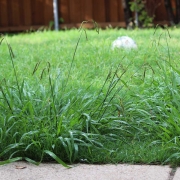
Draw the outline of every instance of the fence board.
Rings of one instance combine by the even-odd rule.
[[[53,7],[52,0],[44,0],[44,15],[43,13],[44,17],[44,25],[49,25],[50,21],[54,21],[53,14]]]
[[[30,3],[31,7],[31,12],[32,20],[32,24],[35,24],[36,26],[37,23],[35,19],[37,18],[36,15],[36,9],[35,8],[36,4],[36,0],[31,0],[31,5]]]
[[[59,0],[59,6],[58,4],[59,12],[59,17],[62,18],[63,18],[65,24],[66,23],[70,23],[69,12],[69,0]]]
[[[93,19],[98,22],[106,22],[105,13],[105,4],[104,0],[100,0],[96,1],[98,0],[93,0]]]
[[[15,0],[11,1],[11,11],[10,15],[12,16],[10,16],[12,19],[12,24],[13,26],[17,26],[21,24],[20,17],[20,5],[19,0]]]
[[[163,21],[168,20],[168,19],[165,7],[164,2],[163,0],[160,5],[160,7],[159,5],[155,11],[155,17],[154,21]]]
[[[92,0],[81,0],[81,6],[82,6],[81,10],[82,12],[81,17],[81,21],[88,20],[92,20],[93,18],[93,11],[92,7],[93,9],[92,5],[93,7]]]
[[[106,21],[111,22],[117,22],[119,21],[118,14],[119,9],[118,8],[118,0],[109,0],[105,1],[106,3]]]
[[[8,24],[9,26],[13,26],[12,12],[12,2],[8,1],[7,1],[7,12]]]
[[[120,0],[122,1],[118,0],[118,20],[121,21],[125,21],[124,11],[123,7],[122,0]]]
[[[24,17],[23,21],[23,25],[27,26],[31,26],[32,24],[32,10],[31,6],[32,8],[31,4],[31,0],[27,0],[23,1],[23,17]],[[22,17],[22,14],[21,15]]]
[[[32,17],[32,23],[35,25],[44,25],[44,4],[43,0],[31,0]]]
[[[71,0],[70,4],[69,2],[69,7],[70,19],[70,23],[77,22],[81,22],[81,0]]]
[[[24,20],[25,22],[24,15],[24,7],[23,9],[24,5],[24,1],[21,2],[21,0],[18,0],[19,12],[19,22],[18,26],[23,25],[24,25]]]
[[[125,23],[124,18],[124,13],[122,5],[122,0],[58,0],[59,13],[59,17],[63,18],[64,22],[59,27],[79,27],[82,21],[86,20],[90,20],[92,19],[98,22],[101,27],[107,26],[111,23],[112,27],[120,26],[124,27]],[[29,29],[32,27],[36,29],[40,27],[49,25],[50,21],[54,21],[53,14],[53,0],[0,0],[0,32],[6,31],[20,31],[25,29]],[[156,9],[156,13],[155,20],[156,23],[160,21],[165,23],[169,22],[164,4],[164,0],[162,0],[161,5]],[[89,27],[87,28],[92,28],[92,24],[90,24],[85,26]],[[175,0],[171,0],[174,8]],[[161,0],[157,0],[158,2]]]
[[[108,0],[106,0],[105,3],[105,16],[106,22],[110,22],[110,13],[111,15],[110,8],[111,8],[110,6],[111,2]],[[115,0],[111,0],[113,1]]]
[[[0,3],[0,27],[7,26],[8,26],[8,17],[7,4],[7,0],[1,0]]]

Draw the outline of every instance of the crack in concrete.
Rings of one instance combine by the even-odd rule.
[[[172,168],[170,174],[169,178],[167,179],[169,180],[173,180],[176,172],[177,168]]]

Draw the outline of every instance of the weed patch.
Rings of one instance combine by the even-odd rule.
[[[1,73],[0,78],[0,154],[1,164],[22,160],[37,164],[43,161],[50,161],[54,160],[67,167],[67,163],[79,162],[92,163],[118,163],[173,164],[178,165],[180,156],[179,147],[180,87],[180,73],[177,52],[173,44],[176,40],[177,30],[170,30],[171,38],[166,30],[157,29],[153,36],[154,30],[140,30],[130,31],[109,29],[97,35],[94,31],[87,31],[88,40],[82,35],[77,42],[78,32],[74,30],[62,32],[40,32],[1,38],[0,51],[1,55],[0,61],[2,65],[0,69]],[[138,50],[128,52],[121,49],[111,50],[111,41],[120,35],[134,36],[138,46]]]

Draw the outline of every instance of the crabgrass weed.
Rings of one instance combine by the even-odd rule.
[[[179,53],[180,42],[178,38],[178,29],[164,30],[158,28],[146,30],[132,30],[132,31],[113,29],[100,30],[99,34],[92,30],[86,30],[87,39],[85,33],[78,39],[80,33],[77,29],[57,32],[43,31],[1,37],[0,54],[0,113],[0,163],[3,164],[19,160],[24,160],[38,165],[41,161],[50,161],[54,160],[66,167],[70,167],[66,164],[77,162],[94,163],[134,163],[157,164],[180,164],[180,126],[180,88]],[[111,44],[117,37],[127,35],[133,38],[137,43],[139,49],[130,51],[119,49],[112,51]]]

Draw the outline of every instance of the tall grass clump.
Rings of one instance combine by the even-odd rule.
[[[171,40],[171,36],[168,29],[161,31],[158,28],[154,33],[152,40],[152,47],[151,47],[156,55],[154,60],[155,66],[151,64],[147,63],[143,64],[142,75],[143,82],[139,88],[131,83],[131,86],[137,88],[137,90],[134,89],[131,94],[131,99],[128,103],[128,105],[125,109],[126,116],[124,117],[126,122],[132,121],[131,122],[134,126],[139,128],[139,133],[136,134],[139,141],[144,141],[148,142],[146,148],[151,150],[152,146],[158,146],[157,152],[159,152],[159,158],[157,155],[155,162],[168,163],[174,164],[178,165],[180,156],[179,148],[180,146],[179,142],[180,134],[180,127],[179,129],[180,121],[180,82],[179,59],[173,59],[173,54],[170,49],[169,42]]]
[[[52,42],[43,33],[43,38],[46,38],[45,48],[53,49],[52,53],[47,51],[40,53],[40,57],[35,56],[36,60],[33,68],[27,64],[22,67],[7,38],[2,36],[0,42],[3,52],[4,62],[8,68],[4,74],[1,74],[0,89],[0,159],[2,164],[19,160],[25,160],[37,164],[43,161],[50,161],[54,160],[63,165],[68,167],[67,163],[79,162],[94,163],[116,163],[121,162],[130,163],[163,164],[169,163],[178,165],[180,154],[179,150],[180,142],[179,114],[180,110],[180,75],[179,66],[176,49],[172,45],[169,30],[161,30],[158,28],[154,31],[146,32],[142,32],[151,36],[152,43],[145,49],[144,38],[141,42],[141,30],[133,31],[107,30],[101,32],[103,37],[100,43],[105,45],[99,48],[99,39],[94,39],[94,34],[81,28],[80,35],[76,43],[74,52],[68,49],[72,54],[71,62],[68,53],[62,54],[65,49],[62,45],[61,57],[59,58],[53,54],[57,53],[61,50],[53,51],[58,47],[50,45]],[[137,51],[115,50],[111,51],[107,42],[112,40],[110,35],[114,36],[121,32],[135,34],[139,34],[139,46]],[[44,55],[48,56],[52,56],[52,60],[43,61]],[[93,42],[85,40],[93,37]],[[60,61],[60,66],[56,66],[57,61]],[[91,36],[87,36],[87,31]],[[25,68],[27,67],[27,76]],[[27,59],[28,63],[31,61]]]
[[[1,81],[0,88],[0,109],[1,113],[0,118],[0,154],[1,164],[2,164],[19,160],[25,160],[37,164],[43,161],[50,161],[53,159],[65,166],[68,167],[64,162],[72,163],[76,161],[80,161],[79,151],[82,150],[87,153],[87,160],[94,149],[100,149],[105,152],[110,151],[103,146],[102,142],[109,139],[110,140],[114,138],[113,132],[109,134],[110,124],[113,120],[113,116],[118,113],[115,97],[120,92],[124,85],[123,82],[120,87],[116,88],[126,70],[121,70],[120,64],[115,70],[111,69],[108,74],[102,87],[99,91],[95,92],[90,91],[91,86],[89,86],[85,89],[81,88],[75,89],[68,88],[69,82],[69,78],[77,49],[83,31],[82,29],[80,37],[77,42],[68,74],[65,78],[61,69],[57,69],[52,71],[50,62],[47,62],[46,66],[40,69],[40,61],[36,64],[32,72],[35,82],[30,83],[27,78],[20,80],[19,76],[23,76],[23,74],[18,73],[15,64],[15,57],[11,45],[8,43],[6,38],[2,36],[1,43],[6,43],[9,53],[12,70],[14,73],[14,79],[12,80],[6,77]]]
[[[170,155],[165,161],[165,163],[170,162],[176,165],[179,165],[180,155],[179,146],[180,148],[180,126],[179,128],[180,122],[180,78],[179,63],[179,59],[173,59],[173,54],[169,46],[169,40],[167,39],[171,39],[171,35],[167,29],[166,35],[164,38],[166,50],[166,54],[163,56],[161,56],[161,62],[156,62],[159,67],[161,74],[161,80],[160,87],[161,94],[160,92],[161,98],[159,102],[158,100],[159,107],[161,107],[161,109],[159,109],[160,113],[158,113],[162,116],[161,121],[160,125],[159,123],[159,128],[160,128],[157,134],[160,139],[162,143],[164,148],[168,151]]]

